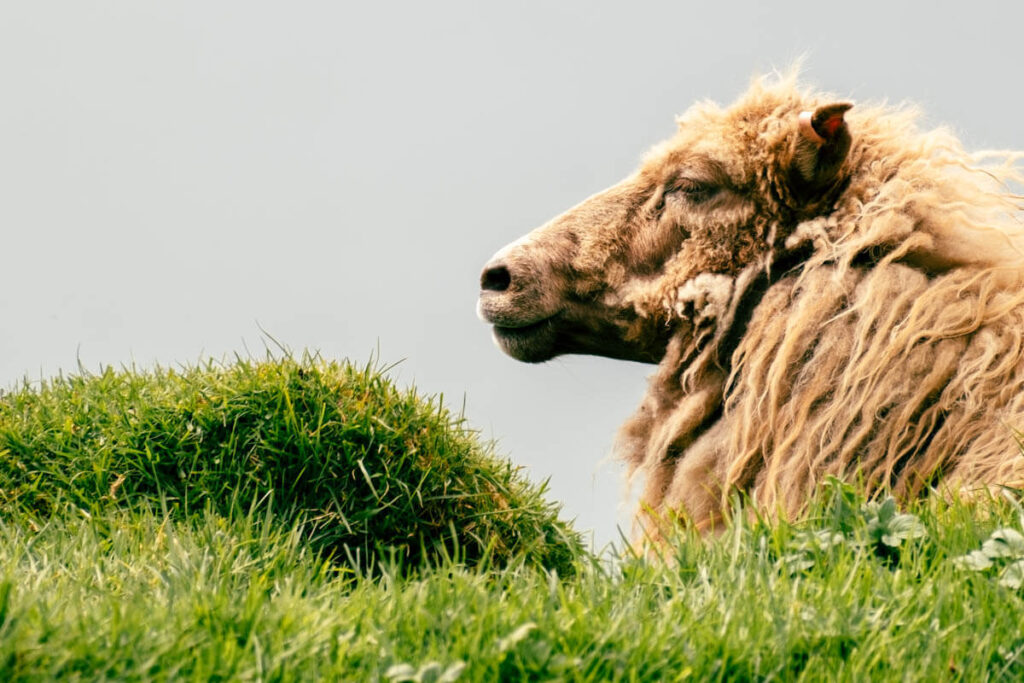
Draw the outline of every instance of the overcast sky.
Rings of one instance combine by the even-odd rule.
[[[7,1],[0,10],[0,225],[4,239],[0,312],[0,386],[83,366],[176,364],[264,349],[260,326],[289,347],[365,362],[378,347],[383,361],[401,360],[396,377],[457,407],[535,481],[550,478],[550,494],[603,546],[627,523],[619,465],[609,461],[613,435],[639,401],[652,366],[573,356],[530,367],[501,355],[474,314],[480,266],[501,246],[632,171],[647,147],[673,133],[673,117],[697,99],[733,100],[756,73],[787,66],[803,54],[807,81],[856,101],[883,99],[920,103],[931,123],[949,123],[972,148],[1024,148],[1021,2],[926,3],[454,2],[232,2],[185,0]]]

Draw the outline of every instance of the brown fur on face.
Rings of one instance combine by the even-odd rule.
[[[800,90],[791,76],[773,82],[759,81],[731,108],[700,103],[680,118],[677,134],[654,149],[635,174],[504,249],[485,269],[480,315],[496,325],[498,344],[514,357],[537,362],[561,353],[586,353],[660,362],[642,405],[621,431],[620,450],[633,475],[645,475],[641,520],[645,525],[662,516],[687,518],[704,529],[722,517],[730,493],[743,490],[768,512],[796,515],[824,476],[859,477],[871,491],[887,489],[912,496],[937,484],[954,488],[1024,484],[1024,463],[1010,427],[1024,428],[1024,260],[1020,205],[1004,184],[1021,180],[1014,153],[969,156],[946,131],[919,132],[911,111],[846,105],[833,98]],[[802,111],[814,112],[823,136],[800,130]]]

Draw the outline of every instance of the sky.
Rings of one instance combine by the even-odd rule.
[[[744,91],[752,76],[802,60],[805,82],[856,102],[884,100],[919,104],[927,125],[950,125],[970,148],[1024,148],[1021,27],[1024,5],[1014,2],[852,3],[676,2],[438,2],[43,0],[5,3],[0,12],[0,277],[0,387],[84,368],[174,366],[240,354],[261,356],[271,337],[294,350],[313,349],[327,357],[400,362],[391,373],[401,384],[442,396],[534,482],[548,481],[549,494],[599,547],[629,533],[630,510],[621,467],[611,456],[615,431],[638,404],[653,366],[593,357],[564,357],[534,366],[502,356],[474,312],[481,267],[497,249],[632,172],[648,147],[672,134],[675,116],[701,98],[727,103]]]

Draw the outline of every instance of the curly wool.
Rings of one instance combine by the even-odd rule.
[[[668,319],[678,329],[638,411],[621,429],[619,450],[632,475],[644,477],[640,518],[648,534],[657,535],[658,519],[671,514],[706,529],[721,521],[734,491],[748,493],[762,510],[787,516],[798,515],[820,482],[828,475],[860,480],[869,492],[887,490],[910,497],[935,487],[961,491],[997,486],[1024,487],[1024,461],[1013,429],[1024,427],[1024,259],[1019,198],[1006,188],[1022,178],[1016,166],[1022,155],[1008,151],[968,155],[947,130],[917,131],[914,111],[859,106],[847,117],[855,140],[844,166],[845,185],[813,215],[764,222],[768,252],[713,278],[673,264],[636,299],[638,314]],[[757,165],[763,193],[784,207],[788,201],[773,171],[788,163],[783,120],[828,98],[799,92],[791,77],[773,85],[761,81],[725,115],[748,123],[747,157],[735,163]],[[785,273],[771,267],[798,248],[808,249],[808,259]],[[742,310],[758,277],[767,284],[745,322]],[[708,116],[709,105],[702,105],[683,120]]]

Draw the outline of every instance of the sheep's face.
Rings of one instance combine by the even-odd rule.
[[[763,97],[724,111],[704,104],[682,117],[677,135],[653,149],[637,172],[499,251],[483,269],[478,310],[480,317],[494,326],[494,338],[501,349],[518,360],[537,362],[571,352],[658,363],[670,338],[682,330],[695,329],[701,319],[714,314],[714,293],[704,289],[728,290],[728,281],[770,249],[780,226],[816,210],[823,185],[816,176],[820,143],[799,137],[798,103],[765,102]],[[800,170],[810,164],[809,179]]]

